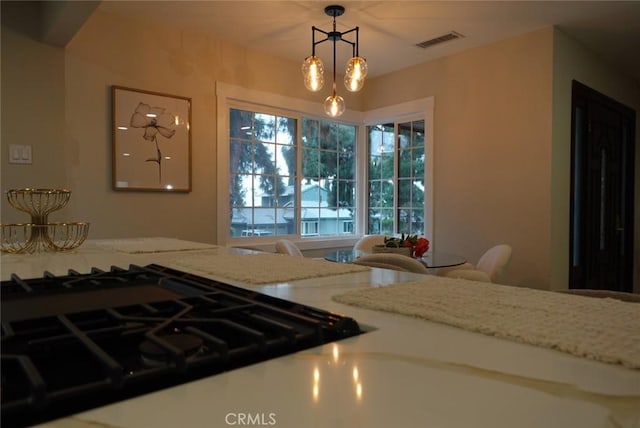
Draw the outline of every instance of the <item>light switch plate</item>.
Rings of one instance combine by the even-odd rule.
[[[9,164],[32,164],[32,149],[31,145],[9,145]]]

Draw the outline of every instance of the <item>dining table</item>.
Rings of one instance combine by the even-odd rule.
[[[459,266],[465,264],[468,260],[464,257],[457,254],[434,250],[431,250],[421,257],[415,258],[428,268],[433,269]],[[353,262],[363,255],[372,253],[366,251],[350,248],[342,248],[344,249],[333,250],[326,253],[323,257],[325,260],[342,263],[351,263]]]

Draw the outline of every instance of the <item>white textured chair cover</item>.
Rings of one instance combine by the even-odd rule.
[[[385,235],[364,235],[360,240],[355,243],[353,249],[361,251],[367,253],[371,253],[373,245],[380,245],[384,244]]]
[[[279,253],[288,255],[295,256],[303,257],[303,255],[299,248],[291,241],[284,239],[278,240],[275,244],[276,251]]]
[[[466,279],[474,281],[483,282],[492,282],[488,274],[483,271],[475,269],[454,269],[447,272],[444,276],[452,278],[459,278]]]
[[[398,254],[390,253],[375,253],[373,254],[366,254],[361,256],[354,261],[355,264],[363,265],[373,267],[377,267],[395,270],[426,274],[431,273],[423,264],[413,258]]]
[[[512,247],[506,244],[501,244],[493,247],[486,251],[480,258],[478,262],[475,266],[471,264],[467,263],[461,266],[439,271],[438,275],[457,278],[463,278],[487,282],[500,283],[509,264],[512,252]]]

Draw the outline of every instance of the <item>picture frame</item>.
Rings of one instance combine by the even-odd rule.
[[[112,189],[118,191],[191,192],[191,98],[113,85],[111,93],[112,97]]]

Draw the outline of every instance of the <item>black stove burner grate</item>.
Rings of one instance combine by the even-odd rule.
[[[15,276],[1,284],[2,302],[2,426],[21,426],[50,420],[88,409],[356,335],[363,333],[355,320],[321,310],[157,265],[143,267],[132,265],[126,270],[114,266],[109,272],[94,268],[88,275],[71,272],[63,277],[45,273],[44,277],[24,280]]]

